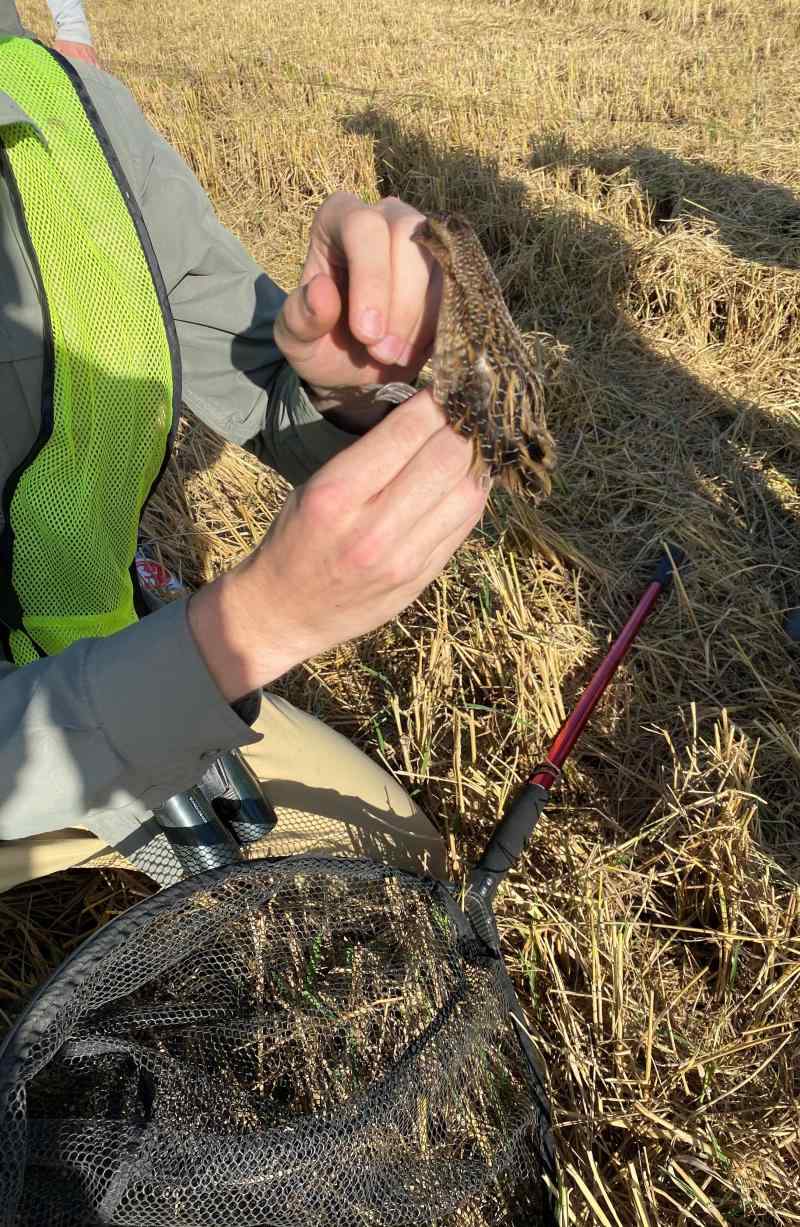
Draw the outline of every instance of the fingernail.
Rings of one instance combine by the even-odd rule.
[[[309,297],[309,288],[310,282],[305,284],[302,288],[303,303],[306,311],[310,316],[314,317],[314,312],[310,304]]]
[[[367,308],[362,312],[361,319],[361,330],[367,339],[373,339],[377,340],[383,336],[385,330],[383,320],[380,312],[372,308]]]
[[[403,351],[406,347],[406,343],[401,339],[392,335],[387,335],[380,342],[371,349],[372,355],[380,361],[387,363],[395,363]]]

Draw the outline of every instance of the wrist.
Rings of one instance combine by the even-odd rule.
[[[248,573],[248,561],[206,585],[189,599],[187,615],[190,630],[210,674],[227,702],[232,703],[276,680],[303,659],[303,655],[292,651],[286,637],[276,628],[270,628],[269,642],[264,632],[265,613],[262,585],[259,592],[254,591]]]

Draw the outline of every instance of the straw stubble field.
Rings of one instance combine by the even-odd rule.
[[[540,754],[635,598],[644,567],[666,539],[680,543],[692,565],[605,699],[525,860],[498,902],[504,948],[549,1068],[562,1172],[562,1222],[622,1227],[743,1222],[764,1227],[800,1222],[800,651],[781,631],[785,610],[800,604],[800,184],[796,132],[800,85],[797,0],[576,0],[391,4],[386,0],[261,4],[243,0],[96,0],[89,10],[104,64],[128,83],[153,122],[193,166],[221,216],[280,285],[296,282],[312,211],[333,190],[400,195],[419,207],[461,209],[478,228],[520,328],[550,333],[563,361],[547,413],[563,459],[553,495],[539,510],[503,494],[439,582],[391,626],[295,671],[280,691],[344,731],[391,769],[448,835],[455,874],[467,867],[525,766]],[[285,492],[280,480],[191,421],[146,525],[166,562],[195,584],[230,564],[261,537]],[[142,878],[72,873],[0,899],[0,927],[12,950],[0,1002],[9,1019],[19,1000],[77,938],[148,889]],[[24,6],[37,30],[49,30],[43,3]]]

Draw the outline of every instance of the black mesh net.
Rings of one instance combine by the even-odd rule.
[[[0,1222],[5,1227],[162,1227],[401,1227],[405,1224],[531,1224],[550,1220],[542,1166],[547,1164],[546,1105],[507,975],[497,954],[480,940],[444,885],[367,862],[290,858],[237,865],[178,884],[136,906],[85,943],[40,993],[10,1036],[0,1058]]]

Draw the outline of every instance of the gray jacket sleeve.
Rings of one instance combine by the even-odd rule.
[[[0,839],[20,838],[64,827],[86,826],[113,845],[133,833],[150,809],[178,791],[194,785],[212,760],[225,750],[259,741],[259,736],[228,706],[209,674],[188,627],[184,600],[169,605],[109,638],[83,640],[58,655],[18,668],[0,662]]]

